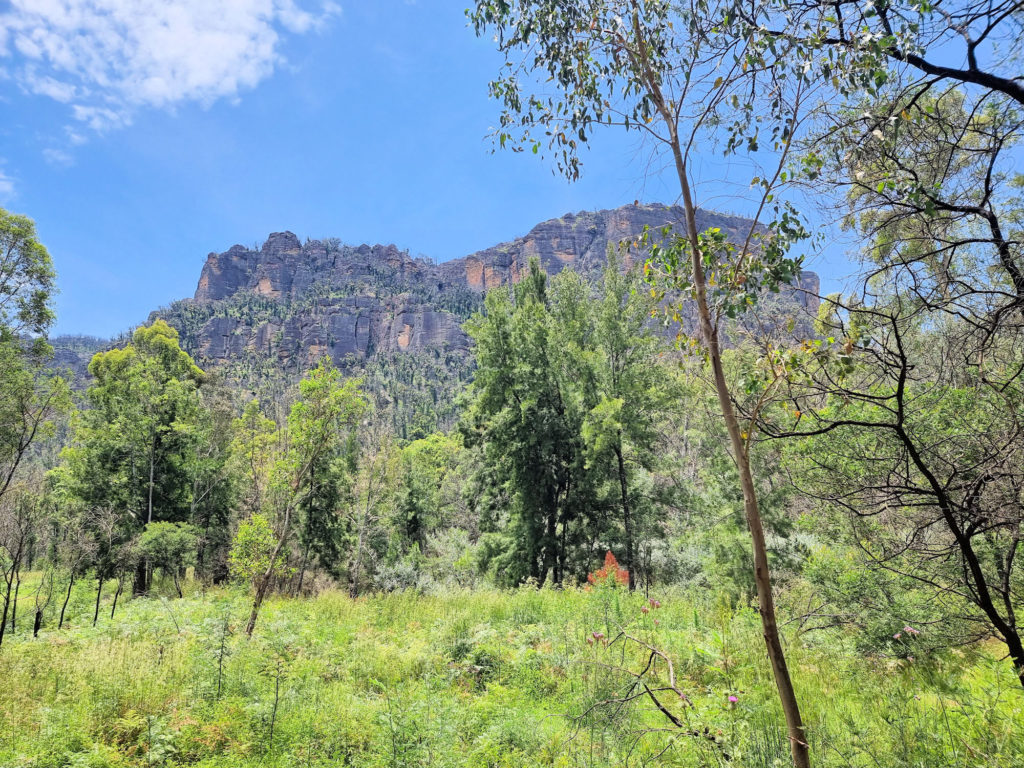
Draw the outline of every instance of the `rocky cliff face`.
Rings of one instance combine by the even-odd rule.
[[[346,372],[363,375],[379,406],[390,411],[399,434],[447,426],[458,416],[453,396],[472,375],[469,342],[461,324],[481,306],[485,291],[514,282],[527,271],[530,259],[536,256],[549,275],[568,267],[593,276],[605,266],[608,247],[633,242],[647,227],[656,233],[666,226],[682,229],[682,209],[656,205],[633,205],[611,210],[570,214],[541,223],[520,238],[441,264],[414,257],[392,245],[345,246],[335,239],[302,242],[291,232],[272,233],[258,250],[237,245],[206,258],[194,297],[175,302],[151,315],[165,319],[180,332],[182,345],[205,369],[218,372],[242,389],[275,397],[326,354]],[[75,370],[80,387],[86,383],[85,369],[93,352],[115,343],[81,337],[54,339],[58,367]],[[700,229],[716,226],[738,238],[746,234],[744,219],[702,210],[697,218]],[[812,273],[803,273],[800,283],[809,292],[787,291],[780,300],[815,312],[818,278]],[[626,250],[623,261],[628,268],[639,254]]]
[[[372,356],[425,350],[466,352],[469,343],[460,326],[487,290],[516,281],[526,271],[530,259],[536,256],[550,275],[569,267],[585,273],[597,273],[605,263],[608,246],[635,240],[647,227],[656,232],[666,225],[681,229],[682,209],[656,205],[634,205],[612,210],[571,214],[539,224],[523,237],[440,265],[415,258],[391,245],[347,247],[334,240],[300,242],[292,232],[273,233],[258,251],[236,245],[224,252],[209,254],[190,308],[179,302],[162,315],[181,329],[186,317],[203,318],[202,324],[185,332],[185,345],[207,365],[253,354],[266,355],[285,365],[305,368],[326,353],[339,364]],[[744,219],[702,211],[697,222],[701,228],[716,226],[739,237],[747,223]],[[804,273],[800,284],[814,295],[819,283],[814,273]],[[816,309],[807,293],[796,293],[792,297],[810,310]],[[624,262],[629,267],[636,252],[626,251]]]

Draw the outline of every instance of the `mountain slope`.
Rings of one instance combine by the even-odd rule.
[[[389,245],[346,246],[336,239],[300,241],[292,232],[273,233],[258,250],[238,245],[207,257],[193,298],[177,301],[149,316],[163,318],[179,331],[183,347],[205,368],[215,370],[244,389],[275,397],[325,354],[348,373],[364,373],[384,406],[396,411],[396,422],[430,428],[433,420],[448,422],[454,413],[452,395],[469,377],[469,340],[460,325],[481,306],[485,291],[517,280],[535,256],[550,275],[568,267],[594,275],[605,265],[608,246],[635,240],[647,227],[656,232],[666,225],[681,229],[682,210],[660,205],[632,205],[616,209],[565,215],[539,224],[522,237],[439,265]],[[697,223],[702,228],[716,226],[738,237],[750,223],[741,218],[701,210]],[[56,339],[60,360],[80,370],[88,360],[89,344],[63,345]],[[800,283],[814,294],[819,284],[814,273],[803,273]],[[806,292],[788,296],[813,311]]]

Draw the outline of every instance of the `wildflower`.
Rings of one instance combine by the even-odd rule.
[[[898,632],[893,635],[894,640],[895,639],[900,639],[902,633]]]
[[[730,695],[727,700],[732,704],[734,704],[738,702],[738,697],[734,695]]]
[[[641,613],[646,614],[649,612],[649,607],[645,605],[641,607]]]
[[[658,619],[654,619],[653,622],[656,626],[660,624],[660,622]]]
[[[903,631],[908,633],[912,635],[916,635],[920,634],[920,631],[913,628],[909,626],[904,626]]]
[[[651,607],[656,609],[661,607],[661,605],[660,601],[653,599],[649,599],[649,604]]]

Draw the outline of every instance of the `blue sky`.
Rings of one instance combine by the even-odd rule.
[[[487,81],[501,62],[490,39],[478,40],[465,23],[466,0],[222,0],[0,0],[0,205],[34,218],[59,272],[56,333],[116,334],[144,320],[151,310],[193,293],[206,253],[262,242],[269,232],[290,229],[301,237],[336,236],[349,243],[391,243],[444,261],[523,234],[534,224],[570,211],[615,207],[635,200],[674,202],[672,181],[648,163],[646,149],[635,137],[604,133],[585,158],[584,178],[573,185],[552,174],[550,165],[529,154],[492,153],[488,133],[498,116],[497,105],[488,99]],[[699,173],[709,181],[709,208],[743,210],[714,179],[728,174],[720,159],[707,157]],[[812,266],[826,275],[840,267]]]

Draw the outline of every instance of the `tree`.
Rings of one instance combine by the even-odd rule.
[[[331,556],[337,550],[339,531],[339,510],[333,505],[337,498],[338,473],[351,460],[344,450],[351,445],[351,434],[368,406],[357,379],[342,380],[339,372],[326,357],[299,384],[299,399],[292,406],[288,419],[288,448],[275,467],[266,504],[276,517],[275,543],[272,551],[263,551],[254,561],[262,570],[255,565],[250,569],[253,580],[253,603],[245,633],[251,637],[262,604],[273,582],[280,574],[280,558],[285,557],[295,517],[300,514],[300,540],[306,557],[312,550],[319,557]],[[265,427],[254,414],[250,413],[251,420],[246,420],[258,434]],[[322,564],[330,569],[336,567],[336,562],[326,561]],[[250,531],[262,530],[263,524],[258,522]],[[262,532],[260,541],[266,540],[266,533]]]
[[[594,325],[595,350],[592,357],[597,389],[595,394],[597,401],[586,415],[582,430],[587,449],[587,464],[590,469],[602,468],[607,476],[616,478],[623,525],[623,556],[621,561],[628,573],[629,589],[635,589],[637,572],[636,549],[644,499],[636,487],[638,475],[655,470],[658,440],[655,424],[667,411],[666,398],[668,391],[657,363],[659,344],[650,327],[650,317],[655,305],[633,272],[622,274],[614,254],[610,254],[604,273]]]
[[[231,460],[231,472],[238,478],[240,509],[248,516],[261,511],[267,498],[267,492],[280,440],[279,431],[276,423],[264,415],[259,400],[253,399],[246,405],[241,416],[232,423]]]
[[[189,566],[195,565],[198,533],[193,526],[183,523],[155,522],[147,525],[138,542],[139,549],[146,556],[153,567],[161,569],[165,575],[170,575],[173,579],[178,596],[182,597],[180,578]]]
[[[3,591],[3,607],[0,616],[0,644],[1,646],[10,620],[12,631],[16,625],[17,604],[22,572],[39,517],[40,506],[37,498],[27,487],[18,487],[15,492],[0,500],[0,574],[4,580],[0,587]]]
[[[650,278],[693,301],[697,322],[696,341],[709,366],[743,492],[745,512],[752,539],[754,567],[763,632],[789,734],[795,767],[810,766],[809,747],[778,629],[765,538],[749,454],[750,429],[740,424],[722,362],[721,318],[739,315],[764,289],[775,291],[795,279],[800,261],[788,256],[789,247],[808,234],[791,207],[774,201],[775,181],[786,178],[789,138],[801,118],[805,92],[804,56],[792,55],[754,87],[742,76],[759,62],[746,56],[757,27],[736,23],[731,3],[704,3],[682,6],[660,1],[610,0],[599,2],[563,2],[559,0],[478,1],[470,16],[479,34],[493,29],[507,65],[490,89],[505,107],[497,137],[500,144],[529,145],[537,153],[542,145],[532,132],[543,131],[563,173],[576,179],[580,169],[578,150],[596,126],[615,124],[644,131],[670,154],[684,209],[683,234],[662,231],[663,245],[652,252]],[[724,124],[728,149],[736,149],[741,139],[754,152],[762,121],[772,133],[777,161],[766,176],[750,227],[735,245],[721,231],[698,231],[691,159],[711,131]],[[534,83],[520,80],[523,73],[548,75],[556,93],[536,93]],[[757,112],[749,92],[756,91],[769,109]],[[767,211],[775,214],[766,229],[761,216]],[[518,54],[530,57],[524,68]],[[681,309],[672,318],[683,320]]]
[[[568,391],[568,384],[557,361],[567,350],[554,335],[547,278],[536,260],[531,260],[529,272],[514,288],[514,303],[507,290],[495,289],[486,295],[484,316],[475,316],[466,326],[475,345],[477,372],[468,394],[471,403],[462,426],[467,446],[480,445],[490,479],[512,503],[503,546],[507,548],[495,566],[512,583],[531,577],[541,583],[549,577],[560,585],[567,567],[569,529],[581,507],[580,500],[590,491],[583,474],[582,412]],[[569,334],[574,327],[562,329]]]
[[[292,407],[288,420],[291,462],[303,468],[305,489],[297,508],[299,517],[298,538],[301,556],[297,589],[301,591],[303,577],[308,566],[314,562],[335,576],[339,574],[344,559],[341,553],[344,518],[339,511],[348,493],[348,478],[355,469],[358,455],[357,425],[369,406],[360,389],[361,381],[356,379],[342,380],[340,372],[326,358],[299,384],[299,399]]]
[[[49,253],[37,238],[34,222],[27,217],[10,213],[0,207],[0,343],[23,337],[36,338],[44,336],[53,320],[52,299],[55,283],[55,274]]]
[[[247,636],[251,637],[259,608],[266,591],[265,584],[274,578],[283,576],[288,572],[286,558],[280,536],[276,533],[267,518],[261,514],[257,513],[242,521],[233,539],[229,557],[229,568],[232,576],[250,585],[254,595],[254,607],[246,630]]]
[[[467,393],[468,406],[463,427],[466,443],[481,451],[479,482],[488,488],[483,504],[494,507],[494,516],[485,525],[483,560],[504,581],[582,578],[611,547],[620,552],[635,587],[638,545],[649,535],[645,523],[658,501],[650,481],[661,439],[653,425],[667,413],[667,391],[656,358],[662,345],[649,326],[653,303],[634,273],[623,274],[613,254],[597,287],[572,270],[564,270],[549,282],[535,261],[528,276],[512,290],[496,289],[485,299],[486,315],[475,317],[468,327],[476,346],[477,374]]]
[[[56,477],[66,495],[89,510],[107,509],[117,511],[121,527],[136,534],[153,521],[188,522],[194,510],[195,490],[190,473],[196,463],[197,429],[202,420],[203,406],[198,389],[205,375],[179,346],[177,332],[160,319],[149,326],[139,326],[127,346],[95,354],[88,368],[95,380],[86,393],[90,407],[78,416],[71,445],[63,452],[64,466],[58,468]],[[144,592],[148,587],[148,569],[143,561],[136,572],[135,592]]]
[[[52,301],[55,277],[50,254],[37,239],[34,224],[29,218],[0,209],[0,499],[10,490],[19,470],[34,444],[52,434],[57,420],[71,408],[69,389],[64,380],[47,370],[44,365],[50,352],[44,338],[53,320]]]

